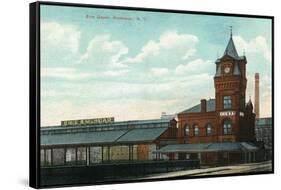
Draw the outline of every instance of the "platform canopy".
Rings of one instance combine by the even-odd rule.
[[[155,152],[156,153],[179,153],[177,152],[186,153],[190,153],[209,152],[239,152],[237,151],[252,152],[258,150],[258,147],[251,143],[245,142],[225,142],[221,143],[208,143],[188,144],[180,144],[168,145],[163,147]]]
[[[136,143],[142,143],[142,142],[146,143],[155,141],[160,135],[166,131],[168,127],[162,127],[158,128],[153,128],[135,129],[119,130],[101,131],[85,132],[69,133],[55,134],[45,135],[41,135],[41,146],[66,145],[70,145],[91,144],[107,144],[126,143],[130,144],[131,143],[135,144]]]

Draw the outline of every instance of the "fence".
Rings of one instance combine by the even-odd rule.
[[[126,180],[135,180],[139,178],[150,174],[161,173],[198,168],[200,165],[198,160],[172,160],[170,161],[144,161],[121,163],[112,163],[100,164],[88,166],[73,166],[51,167],[41,168],[40,173],[40,181],[42,186],[66,185],[85,184],[93,184],[98,183],[119,181]]]

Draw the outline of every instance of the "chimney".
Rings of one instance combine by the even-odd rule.
[[[206,112],[206,99],[201,99],[201,112]]]
[[[259,103],[260,105],[259,98],[260,98],[259,95],[259,73],[255,73],[255,94],[254,111],[256,115],[256,118],[259,118],[260,116],[260,110],[259,110],[260,108]]]

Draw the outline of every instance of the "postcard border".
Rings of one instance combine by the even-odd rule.
[[[41,1],[30,3],[30,69],[30,94],[29,98],[30,106],[29,110],[30,114],[29,123],[30,121],[30,131],[29,146],[30,150],[29,155],[29,164],[30,168],[29,175],[29,183],[31,187],[38,188],[46,188],[84,186],[90,185],[111,184],[133,183],[138,182],[147,182],[189,179],[199,179],[219,177],[229,177],[242,176],[266,174],[273,174],[275,170],[274,163],[275,150],[274,147],[274,75],[274,16],[262,15],[239,14],[233,13],[222,13],[216,12],[194,11],[182,10],[162,9],[154,8],[134,7],[88,4],[55,2]],[[40,6],[42,5],[78,7],[83,7],[103,9],[131,10],[136,11],[160,12],[165,13],[178,13],[189,14],[204,15],[221,16],[236,17],[253,18],[270,19],[271,21],[272,60],[272,108],[272,143],[273,141],[272,150],[272,171],[257,172],[253,172],[238,174],[224,174],[203,176],[181,177],[174,177],[162,179],[152,179],[130,180],[110,181],[86,184],[85,183],[77,184],[55,185],[41,186],[40,183],[40,98],[41,100],[40,91],[40,20]]]

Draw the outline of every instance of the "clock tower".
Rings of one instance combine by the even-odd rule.
[[[214,78],[216,106],[216,110],[219,124],[218,136],[218,141],[229,141],[234,142],[243,139],[243,134],[245,129],[242,129],[243,125],[243,121],[246,113],[244,112],[246,111],[245,106],[246,106],[245,97],[247,83],[246,74],[246,67],[247,61],[245,56],[239,56],[235,47],[232,36],[232,32],[231,30],[230,38],[228,42],[227,46],[222,57],[216,60],[216,73]]]

